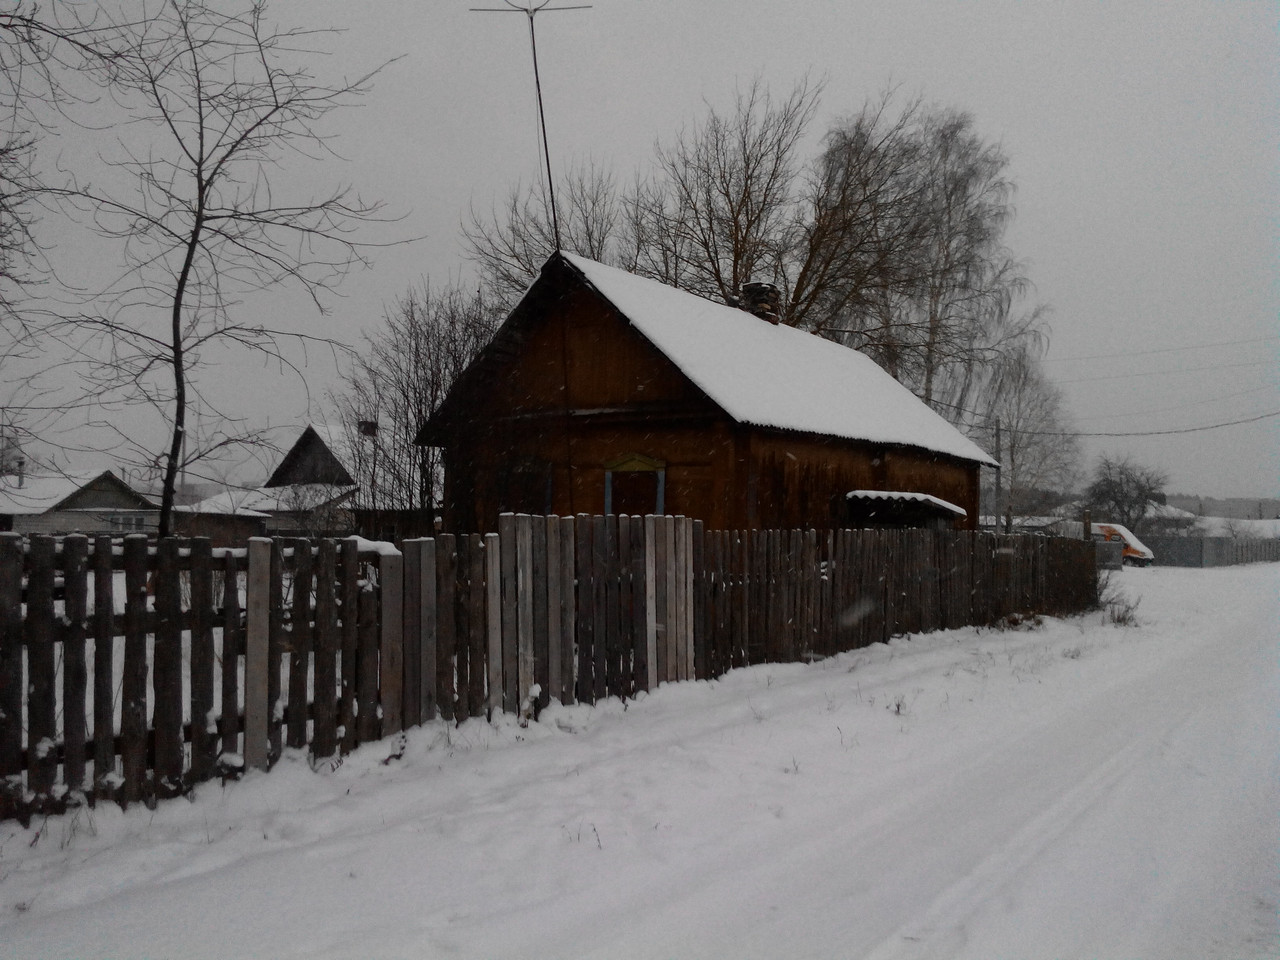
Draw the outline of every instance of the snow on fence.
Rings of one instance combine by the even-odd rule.
[[[1046,538],[918,531],[704,531],[702,523],[674,517],[504,517],[497,533],[405,541],[402,549],[362,540],[253,539],[246,550],[212,550],[207,540],[0,536],[0,819],[108,797],[124,804],[180,794],[202,780],[270,766],[285,748],[306,748],[317,761],[435,718],[454,721],[501,712],[533,716],[553,698],[565,703],[631,696],[665,682],[718,676],[739,665],[818,658],[906,633],[997,622],[1016,615],[1077,613],[1098,601],[1093,542]]]

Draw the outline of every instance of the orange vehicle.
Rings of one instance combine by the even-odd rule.
[[[1117,523],[1092,523],[1092,535],[1095,540],[1103,541],[1120,542],[1122,546],[1122,558],[1124,563],[1136,566],[1148,566],[1154,561],[1154,553],[1125,526]]]

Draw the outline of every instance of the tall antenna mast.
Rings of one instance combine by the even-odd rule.
[[[589,9],[591,4],[549,7],[550,0],[542,0],[541,4],[530,0],[526,6],[521,6],[509,0],[502,0],[507,5],[502,8],[469,8],[474,12],[517,12],[526,14],[528,21],[539,121],[552,221],[555,250],[559,253],[561,245],[546,127],[536,47],[535,16],[538,12],[547,11]]]

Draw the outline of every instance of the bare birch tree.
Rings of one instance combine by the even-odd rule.
[[[198,375],[213,347],[242,348],[290,368],[281,343],[312,338],[278,329],[240,306],[244,294],[279,285],[292,286],[322,307],[321,295],[354,267],[364,264],[368,245],[360,240],[356,228],[379,219],[379,204],[365,202],[348,186],[315,197],[280,174],[287,160],[304,161],[332,156],[322,123],[332,111],[358,103],[374,72],[328,84],[311,73],[322,31],[275,28],[266,19],[264,2],[253,0],[230,12],[196,0],[167,0],[133,23],[116,22],[111,56],[94,65],[98,78],[128,121],[103,158],[105,168],[96,182],[83,178],[58,193],[89,218],[100,235],[119,243],[125,270],[84,312],[53,325],[53,332],[76,345],[79,370],[104,403],[148,406],[165,422],[169,440],[157,459],[163,465],[160,534],[171,532],[175,484],[181,466],[236,441],[231,431],[212,438],[206,450],[184,450],[190,408],[198,390]]]

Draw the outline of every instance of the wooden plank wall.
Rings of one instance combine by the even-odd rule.
[[[512,713],[526,723],[552,701],[593,703],[607,696],[633,697],[664,682],[713,677],[753,662],[811,660],[911,632],[992,623],[1034,613],[1066,614],[1090,607],[1098,600],[1092,542],[917,531],[705,531],[701,523],[678,517],[504,517],[496,534],[411,540],[362,552],[356,540],[253,539],[246,550],[211,550],[207,540],[0,536],[0,819],[80,801],[154,802],[208,779],[272,766],[284,749],[305,749],[320,760],[425,722]]]

